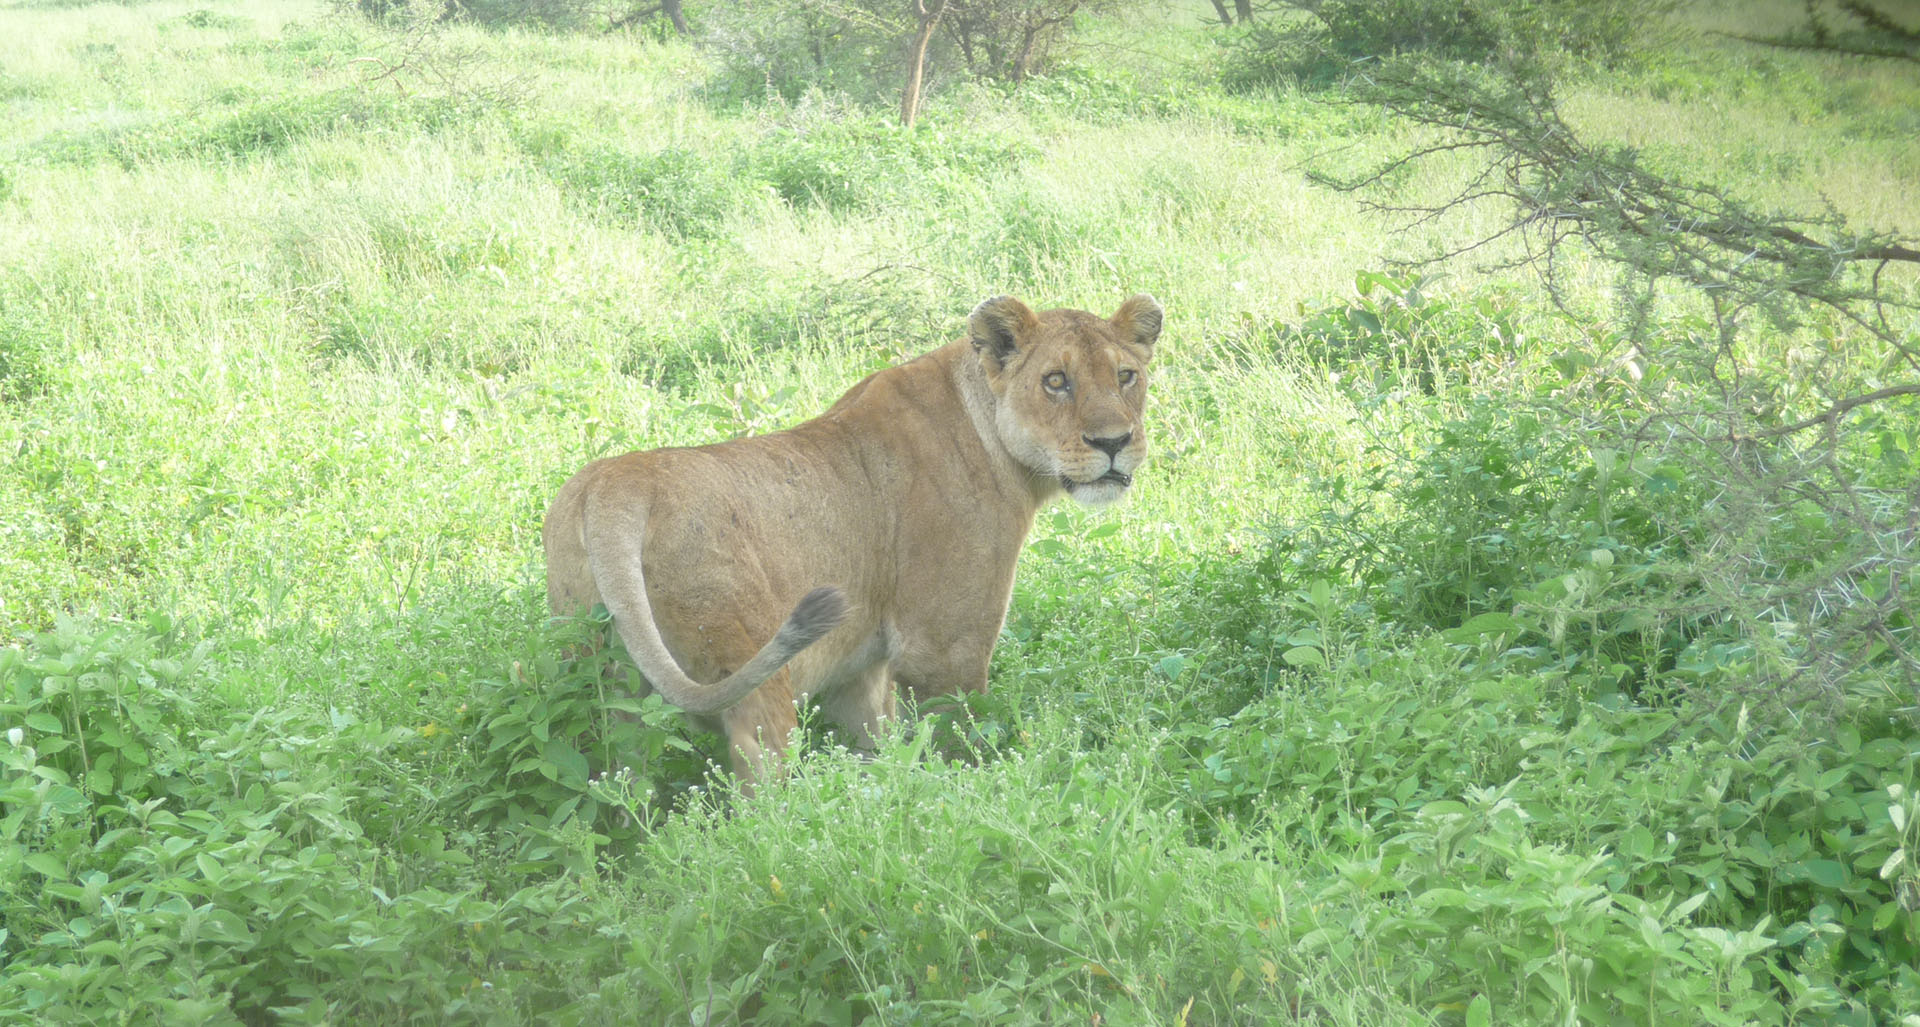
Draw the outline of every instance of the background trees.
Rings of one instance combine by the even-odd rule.
[[[1331,188],[1360,194],[1376,212],[1417,222],[1474,223],[1446,250],[1404,262],[1423,273],[1472,259],[1503,239],[1515,243],[1489,266],[1535,273],[1567,316],[1603,332],[1550,407],[1599,446],[1637,451],[1664,447],[1721,490],[1712,515],[1688,527],[1690,557],[1668,601],[1676,612],[1706,601],[1743,625],[1763,652],[1759,678],[1795,694],[1836,699],[1868,663],[1894,667],[1907,688],[1920,684],[1912,595],[1920,479],[1908,477],[1904,445],[1877,438],[1885,423],[1874,407],[1920,395],[1920,340],[1915,331],[1917,249],[1911,229],[1860,228],[1832,209],[1757,205],[1696,160],[1656,160],[1629,145],[1593,141],[1564,115],[1563,92],[1598,68],[1632,59],[1663,4],[1517,4],[1456,0],[1351,5],[1317,1],[1287,5],[1312,17],[1246,36],[1238,61],[1268,79],[1326,83],[1327,103],[1379,108],[1417,128],[1409,145],[1367,168],[1309,173]],[[1881,6],[1850,2],[1809,6],[1804,25],[1778,34],[1748,37],[1761,45],[1812,48],[1858,60],[1912,60],[1915,34]],[[1439,159],[1474,167],[1452,190],[1426,197],[1396,186],[1416,165]],[[1597,258],[1613,269],[1612,310],[1570,298],[1570,280]],[[1769,370],[1760,352],[1808,330],[1826,337],[1824,351]],[[1813,534],[1783,539],[1780,518],[1791,511]],[[1786,556],[1804,544],[1824,550],[1819,561]],[[1857,462],[1861,447],[1880,453],[1881,466]]]
[[[1255,4],[1230,27],[1211,3],[1081,6],[1015,78],[1029,21],[963,50],[948,0],[928,44],[918,125],[899,125],[910,55],[937,3],[688,2],[685,35],[649,4],[511,6],[425,2],[374,19],[317,13],[311,0],[0,5],[0,707],[0,1021],[95,1023],[149,1008],[180,1022],[367,1022],[1872,1024],[1920,1006],[1920,745],[1913,674],[1914,241],[1920,210],[1920,77],[1882,41],[1829,53],[1801,2]],[[1170,309],[1152,404],[1155,457],[1128,509],[1101,517],[1054,508],[1038,523],[985,697],[919,716],[865,761],[816,736],[779,793],[735,803],[705,768],[717,745],[663,706],[620,698],[599,663],[564,659],[597,624],[547,622],[535,538],[543,505],[573,467],[609,452],[776,429],[819,410],[859,377],[946,338],[984,294],[1090,307],[1146,287]],[[1870,22],[1818,4],[1825,40],[1865,41]]]

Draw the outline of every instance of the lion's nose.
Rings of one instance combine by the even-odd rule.
[[[1121,450],[1125,448],[1131,440],[1131,431],[1116,436],[1096,437],[1083,435],[1083,439],[1089,446],[1106,454],[1111,458],[1118,456]]]

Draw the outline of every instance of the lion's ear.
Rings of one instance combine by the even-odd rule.
[[[976,350],[993,359],[995,367],[1002,367],[1021,348],[1023,336],[1038,325],[1037,318],[1025,304],[1010,296],[1002,295],[985,300],[974,309],[969,318],[970,339]]]
[[[1141,347],[1151,351],[1161,332],[1163,321],[1163,309],[1152,296],[1143,293],[1132,296],[1123,302],[1118,310],[1110,319],[1114,325]]]

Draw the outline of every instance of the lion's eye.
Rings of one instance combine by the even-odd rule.
[[[1055,371],[1046,375],[1043,379],[1043,384],[1050,391],[1057,392],[1064,391],[1069,383],[1067,377],[1063,372]]]
[[[1118,373],[1118,378],[1119,384],[1123,387],[1132,385],[1137,380],[1137,373],[1131,369],[1121,369]]]

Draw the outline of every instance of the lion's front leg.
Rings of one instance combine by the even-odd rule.
[[[935,697],[986,691],[994,637],[988,635],[947,640],[939,644],[908,645],[893,666],[893,679],[917,701]]]

